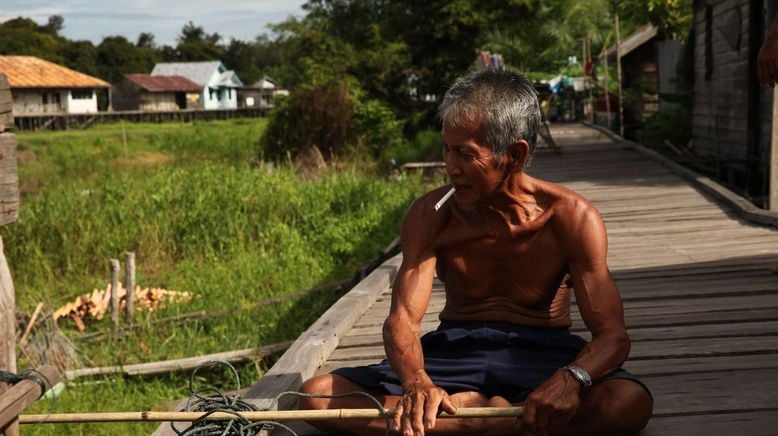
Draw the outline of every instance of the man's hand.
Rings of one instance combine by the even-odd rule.
[[[759,82],[763,87],[772,88],[778,81],[778,17],[776,17],[773,22],[765,38],[765,40],[758,54],[757,65],[757,71]]]
[[[549,434],[550,430],[571,420],[577,412],[580,404],[580,396],[581,384],[569,373],[565,371],[558,371],[530,394],[524,404],[524,412],[518,428],[520,435],[538,435],[545,436]]]
[[[429,383],[416,383],[405,388],[405,392],[396,407],[391,427],[396,431],[402,430],[402,434],[406,436],[424,435],[426,429],[431,429],[435,427],[439,406],[446,412],[450,414],[456,413],[456,407],[446,392],[442,389]]]

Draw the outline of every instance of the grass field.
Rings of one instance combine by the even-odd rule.
[[[100,125],[85,131],[18,133],[18,154],[22,204],[18,222],[0,229],[15,282],[22,327],[37,303],[43,301],[47,312],[95,288],[104,289],[109,280],[109,258],[123,259],[124,251],[136,252],[139,285],[192,292],[194,298],[187,304],[169,304],[154,312],[138,312],[138,328],[128,335],[113,337],[108,319],[87,322],[87,332],[106,332],[99,339],[81,339],[72,322],[60,320],[58,327],[72,343],[71,367],[116,365],[163,360],[270,344],[295,338],[340,296],[331,292],[316,293],[257,308],[255,302],[351,276],[357,267],[375,254],[397,235],[402,214],[412,199],[436,183],[413,176],[380,177],[369,162],[356,159],[337,161],[334,168],[311,180],[300,177],[285,163],[264,163],[259,143],[265,120],[243,119],[192,124],[130,124]],[[85,380],[69,385],[55,403],[55,411],[115,411],[146,410],[187,394],[187,373],[143,378],[110,377]],[[24,434],[145,434],[155,425],[102,424],[24,427]],[[200,310],[224,314],[183,324],[154,322],[159,319]],[[40,322],[30,342],[39,349],[51,340],[52,322]],[[245,385],[258,378],[268,362],[257,362],[239,367]],[[28,412],[45,412],[52,406],[43,400]],[[232,381],[217,374],[215,379],[231,387]]]

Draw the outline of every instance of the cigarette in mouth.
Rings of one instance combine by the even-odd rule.
[[[441,208],[446,201],[454,194],[456,190],[452,187],[434,206],[434,210],[437,211]]]

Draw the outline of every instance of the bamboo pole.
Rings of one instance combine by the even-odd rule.
[[[622,77],[621,50],[620,45],[621,41],[620,36],[620,22],[619,15],[617,12],[615,16],[616,50],[617,65],[618,87],[619,115],[619,126],[620,136],[624,138],[624,117],[623,100]]]
[[[120,265],[118,259],[110,259],[111,279],[111,293],[110,297],[111,305],[111,318],[113,326],[113,332],[115,336],[118,333],[119,323],[119,273]]]
[[[116,366],[92,368],[84,368],[65,371],[66,379],[71,380],[85,376],[107,375],[111,374],[140,375],[153,375],[193,369],[198,367],[207,361],[216,360],[226,361],[230,363],[241,363],[264,357],[273,353],[288,349],[293,341],[288,341],[261,347],[230,351],[171,360]]]
[[[610,100],[609,85],[609,69],[608,54],[607,50],[603,47],[604,57],[605,81],[604,88],[605,86],[605,99],[607,119],[607,128],[612,131],[611,114]]]
[[[768,210],[772,212],[778,212],[778,88],[774,88],[773,93],[773,103],[772,110],[770,150],[768,178],[769,178],[768,205]]]
[[[0,397],[0,431],[7,430],[9,425],[15,425],[16,419],[21,412],[28,406],[42,396],[44,392],[41,392],[41,386],[33,380],[26,379],[19,382],[5,392]],[[59,382],[60,376],[58,370],[52,366],[44,366],[39,368],[35,371],[41,378],[45,380],[45,385],[49,388]]]
[[[75,413],[20,415],[18,421],[22,424],[103,422],[163,422],[168,421],[191,422],[202,418],[208,413],[202,412],[168,412],[144,411],[140,412]],[[326,410],[302,410],[262,411],[240,412],[240,416],[249,421],[274,421],[278,422],[296,420],[316,421],[322,420],[365,419],[377,419],[385,417],[380,410],[374,409],[330,409]],[[475,407],[473,408],[459,408],[456,414],[440,413],[438,418],[486,418],[517,417],[523,414],[523,407]],[[237,418],[235,414],[220,412],[216,412],[207,416],[207,420],[229,420]],[[394,410],[390,409],[386,412],[389,417],[394,415]]]
[[[125,283],[126,294],[125,299],[125,318],[127,326],[131,326],[133,322],[134,310],[135,275],[135,252],[126,252],[125,267],[126,272]]]
[[[22,335],[19,340],[19,344],[24,344],[27,338],[31,332],[41,312],[43,306],[43,302],[39,302],[36,307]]]

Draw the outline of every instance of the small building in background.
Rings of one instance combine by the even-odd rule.
[[[238,92],[239,99],[238,104],[240,108],[272,108],[275,104],[275,97],[278,95],[288,95],[288,91],[279,87],[271,78],[266,76],[249,86],[241,87]]]
[[[677,85],[676,66],[681,43],[676,40],[664,40],[659,37],[657,28],[650,23],[639,28],[622,40],[618,48],[622,66],[622,87],[624,91],[624,110],[625,136],[632,139],[639,138],[642,130],[644,121],[665,105],[676,104],[668,100],[664,100],[662,96],[676,95],[682,92]],[[612,68],[616,69],[617,47],[613,46],[607,49],[603,56],[607,56]]]
[[[238,91],[243,85],[235,72],[227,69],[221,61],[206,61],[202,62],[189,62],[159,63],[152,69],[151,76],[181,76],[199,85],[200,89],[200,95],[197,108],[204,109],[234,109],[238,107]]]
[[[0,73],[6,74],[10,87],[13,100],[13,113],[18,115],[29,114],[62,113],[93,113],[98,111],[97,91],[109,89],[110,84],[102,80],[33,56],[0,56]]]
[[[119,111],[129,110],[150,111],[173,111],[197,108],[199,107],[202,86],[182,76],[155,76],[144,74],[126,74],[123,80],[113,85],[111,91],[113,109]]]

